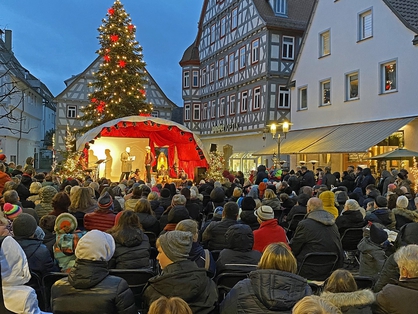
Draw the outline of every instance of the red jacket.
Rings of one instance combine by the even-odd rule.
[[[97,210],[96,210],[92,213],[85,214],[84,219],[84,225],[85,229],[89,231],[95,229],[105,232],[114,226],[114,223],[116,215],[112,212],[108,210],[103,211],[99,209]]]
[[[9,175],[7,173],[0,171],[0,195],[2,195],[5,183],[9,181],[11,181],[11,179]]]
[[[277,219],[273,219],[262,222],[259,229],[253,231],[254,237],[254,241],[253,250],[256,250],[260,252],[263,252],[266,246],[272,243],[282,242],[287,244],[287,240],[285,231],[282,227],[278,225]]]

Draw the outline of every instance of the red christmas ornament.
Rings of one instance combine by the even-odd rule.
[[[144,97],[146,93],[147,92],[143,89],[141,89],[140,92]]]
[[[119,61],[119,65],[122,69],[123,68],[126,66],[126,62],[122,60]]]
[[[97,106],[97,110],[99,113],[103,113],[104,109],[104,105],[101,104]]]
[[[119,36],[117,35],[111,35],[110,38],[112,42],[117,42],[119,38]]]
[[[97,101],[97,99],[96,98],[93,98],[92,97],[91,102],[96,103]]]
[[[110,60],[110,56],[108,55],[106,55],[103,57],[106,62],[109,62]]]
[[[99,104],[104,106],[105,104],[105,102],[104,101],[100,101],[100,103]]]
[[[113,8],[109,8],[111,9],[108,9],[108,13],[111,15],[113,15],[115,11]]]
[[[134,26],[135,25],[132,24],[128,25],[128,29],[131,33],[133,31],[134,27]]]

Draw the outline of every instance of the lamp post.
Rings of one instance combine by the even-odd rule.
[[[283,133],[284,137],[285,138],[286,138],[286,134],[289,132],[289,128],[291,124],[287,121],[285,121],[276,125],[275,123],[274,123],[270,125],[270,133],[272,134],[272,138],[277,140],[277,168],[281,168],[282,163],[281,162],[281,133]],[[280,128],[282,129],[280,131],[279,127]]]

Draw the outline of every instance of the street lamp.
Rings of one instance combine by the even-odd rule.
[[[291,124],[287,121],[284,121],[284,122],[276,124],[274,123],[270,125],[270,133],[272,134],[272,138],[277,140],[277,167],[280,169],[283,163],[281,160],[281,134],[283,133],[285,139],[288,132],[289,132],[289,128]]]

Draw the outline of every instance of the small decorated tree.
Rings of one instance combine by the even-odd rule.
[[[83,175],[83,170],[81,165],[79,161],[80,156],[82,152],[76,151],[75,146],[76,139],[74,133],[70,129],[67,124],[67,129],[65,141],[66,149],[62,154],[64,158],[61,169],[61,174],[65,176],[69,176],[76,177]]]
[[[208,159],[209,168],[207,172],[206,171],[207,180],[214,179],[212,180],[218,181],[222,181],[223,178],[222,173],[224,169],[224,158],[223,153],[219,151],[214,151],[216,152],[210,152],[209,155],[209,161]]]
[[[87,122],[86,126],[79,131],[84,132],[113,119],[134,115],[139,115],[141,114],[150,115],[152,108],[151,104],[147,103],[145,91],[146,77],[145,62],[143,61],[142,48],[135,39],[135,35],[136,29],[120,1],[116,0],[113,5],[108,11],[107,15],[99,29],[99,40],[101,47],[97,52],[102,59],[102,63],[98,72],[94,73],[96,81],[90,85],[95,89],[89,96],[90,104],[81,109],[84,115],[79,119]]]

